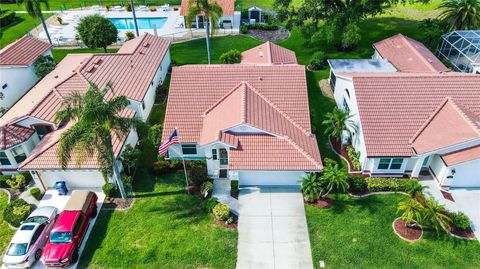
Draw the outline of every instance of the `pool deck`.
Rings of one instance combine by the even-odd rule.
[[[75,38],[76,34],[76,28],[80,19],[85,16],[97,14],[101,15],[107,18],[132,18],[132,13],[124,11],[110,11],[89,9],[87,10],[70,10],[56,13],[56,15],[51,17],[47,20],[47,26],[53,43],[57,46],[73,46],[80,44]],[[172,39],[173,41],[190,39],[204,35],[205,29],[196,29],[192,31],[183,27],[176,28],[175,25],[177,18],[182,18],[179,10],[175,11],[172,9],[165,11],[158,7],[157,11],[152,12],[147,10],[136,10],[136,14],[137,18],[166,18],[164,25],[156,31],[153,29],[139,29],[140,34],[148,33],[167,38]],[[37,31],[32,31],[33,35],[46,41],[47,37],[41,26],[36,27]],[[135,32],[134,28],[122,30],[118,29],[119,45],[125,41],[125,32],[130,31]],[[239,29],[219,29],[219,34],[237,34]],[[57,21],[57,17],[61,17],[64,22],[61,26]]]

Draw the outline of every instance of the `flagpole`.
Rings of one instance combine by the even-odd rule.
[[[187,172],[186,168],[185,161],[183,154],[183,151],[180,151],[180,153],[182,160],[184,171],[185,178],[186,182],[186,188],[187,194],[191,194],[189,192],[188,183],[188,179]],[[177,132],[177,134],[180,146],[181,148],[181,136],[180,136],[178,131],[178,127],[175,127],[175,129]]]

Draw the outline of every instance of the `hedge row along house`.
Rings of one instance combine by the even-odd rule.
[[[353,146],[360,154],[363,174],[384,177],[399,177],[406,176],[416,178],[421,174],[430,175],[437,181],[440,187],[445,189],[457,187],[480,187],[480,75],[452,72],[421,43],[400,34],[373,44],[375,51],[372,59],[358,60],[329,60],[331,71],[329,80],[333,90],[336,103],[339,108],[350,112],[358,129],[351,142]]]
[[[163,132],[162,141],[166,141],[176,127],[182,143],[171,146],[168,152],[170,158],[199,159],[206,160],[209,175],[215,178],[226,178],[238,180],[240,185],[298,185],[300,177],[307,172],[320,172],[323,167],[316,138],[311,129],[305,71],[305,67],[297,64],[295,53],[274,44],[268,42],[242,53],[242,60],[240,64],[221,65],[187,65],[173,68]]]
[[[55,113],[61,108],[63,100],[73,92],[85,93],[92,82],[101,88],[110,83],[112,96],[126,96],[130,102],[129,108],[121,113],[123,117],[137,117],[143,120],[147,119],[153,106],[157,87],[162,84],[168,71],[170,63],[170,56],[169,52],[170,42],[161,38],[146,34],[125,43],[116,54],[69,54],[59,63],[53,71],[40,81],[27,93],[5,114],[0,119],[0,166],[2,173],[15,173],[19,171],[31,171],[36,184],[43,189],[51,188],[55,182],[61,180],[65,181],[70,188],[100,188],[105,182],[100,170],[96,157],[92,156],[81,165],[76,162],[76,157],[62,170],[57,154],[61,134],[70,127],[70,123],[54,123]],[[116,135],[112,137],[115,155],[117,159],[127,144],[136,145],[138,138],[136,132],[132,129],[127,137],[121,141]],[[117,165],[121,171],[121,163],[117,161]]]

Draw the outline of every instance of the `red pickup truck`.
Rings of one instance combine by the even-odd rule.
[[[78,260],[78,251],[87,230],[90,218],[95,217],[97,213],[96,203],[98,198],[95,193],[84,190],[74,190],[65,207],[51,231],[48,242],[44,248],[42,254],[41,259],[45,266],[50,267],[64,267],[74,263]]]

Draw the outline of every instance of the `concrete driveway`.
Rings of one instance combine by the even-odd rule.
[[[239,224],[238,228],[239,236],[237,264],[237,269],[250,268],[259,268],[263,269],[274,268],[285,268],[292,269],[299,268],[306,269],[313,268],[310,244],[302,195],[298,189],[294,187],[250,187],[241,188],[239,198]]]

